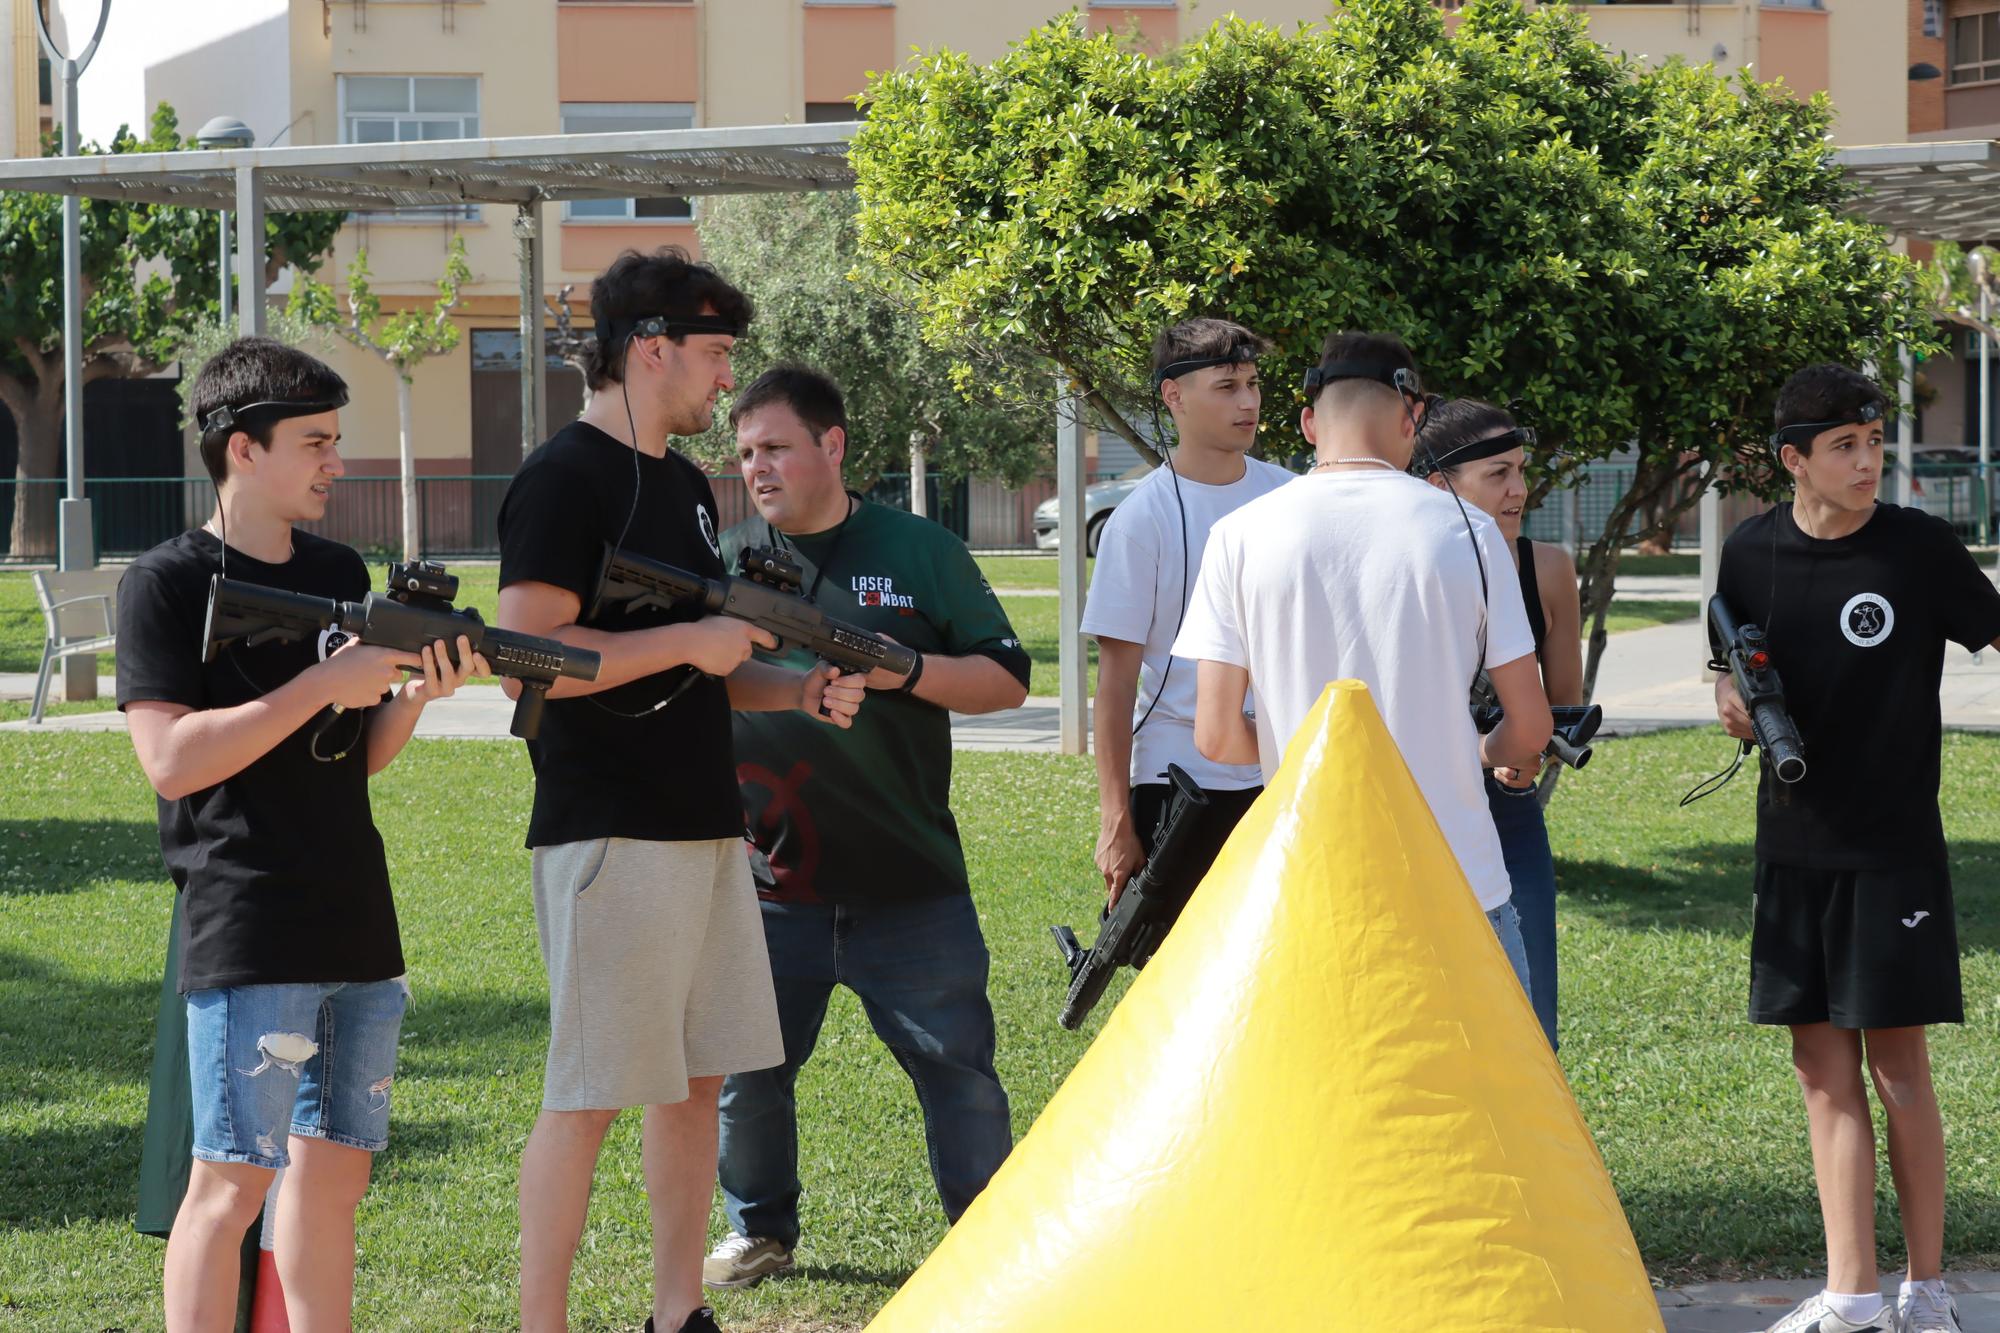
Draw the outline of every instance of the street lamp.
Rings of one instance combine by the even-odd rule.
[[[1987,544],[1991,537],[1991,372],[1990,361],[1992,340],[1988,332],[1991,320],[1991,275],[1987,258],[1982,248],[1974,247],[1967,257],[1968,272],[1977,287],[1980,348],[1979,365],[1979,428],[1978,441],[1980,509],[1978,527],[1981,544]]]
[[[239,119],[218,115],[205,123],[195,134],[196,143],[203,149],[221,150],[247,148],[255,145],[255,133]],[[220,323],[226,328],[231,320],[231,241],[230,212],[225,209],[220,211]]]

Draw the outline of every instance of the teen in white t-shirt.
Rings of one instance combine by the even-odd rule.
[[[1228,516],[1213,531],[1176,653],[1200,661],[1196,735],[1201,751],[1218,762],[1258,761],[1268,781],[1295,732],[1331,680],[1353,677],[1367,684],[1389,730],[1525,985],[1526,967],[1501,848],[1487,807],[1483,767],[1531,767],[1547,741],[1552,723],[1535,662],[1533,641],[1509,553],[1490,519],[1404,472],[1415,446],[1416,378],[1407,350],[1397,338],[1345,333],[1329,339],[1301,423],[1320,460],[1309,476]],[[1466,697],[1483,657],[1506,717],[1482,743],[1471,721]],[[1242,713],[1248,690],[1257,702],[1255,726]],[[1399,369],[1407,374],[1400,389],[1389,385]]]
[[[1094,722],[1100,798],[1100,832],[1096,858],[1113,902],[1150,852],[1151,835],[1168,798],[1167,765],[1176,763],[1204,790],[1214,795],[1209,857],[1260,790],[1263,778],[1255,765],[1219,764],[1201,757],[1194,743],[1196,664],[1170,655],[1211,528],[1224,516],[1295,478],[1289,470],[1246,456],[1256,441],[1262,395],[1254,360],[1268,345],[1250,330],[1222,320],[1196,318],[1163,331],[1154,347],[1154,379],[1179,439],[1172,466],[1155,470],[1118,505],[1101,536],[1081,629],[1098,640],[1100,658]]]

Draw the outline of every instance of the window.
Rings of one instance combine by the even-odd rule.
[[[807,102],[804,107],[804,124],[842,123],[867,119],[866,111],[849,102]]]
[[[341,142],[355,144],[388,144],[479,137],[480,82],[477,76],[343,76],[339,77]],[[375,214],[402,218],[477,220],[481,215],[479,205],[407,207]]]
[[[2000,80],[2000,10],[1954,17],[1951,22],[1949,43],[1950,83],[1955,85]]]
[[[694,106],[687,103],[567,103],[562,106],[562,129],[565,134],[605,133],[656,130],[688,129],[694,127]],[[694,217],[690,199],[664,195],[660,197],[568,201],[565,207],[565,220],[645,221],[686,222]]]
[[[479,81],[478,77],[391,76],[341,76],[342,142],[359,144],[428,141],[479,137]]]

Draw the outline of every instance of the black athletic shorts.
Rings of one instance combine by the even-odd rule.
[[[1950,876],[1944,863],[1875,870],[1817,870],[1757,862],[1749,1014],[1753,1023],[1779,1025],[1831,1024],[1842,1029],[1880,1029],[1965,1021]]]

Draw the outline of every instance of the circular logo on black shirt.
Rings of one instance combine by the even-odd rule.
[[[1892,632],[1895,618],[1893,608],[1886,598],[1870,591],[1854,595],[1841,610],[1841,629],[1847,640],[1859,647],[1873,647],[1887,639]]]
[[[703,505],[696,505],[699,528],[704,539],[716,556],[720,559],[720,549],[713,521],[708,511]]]
[[[343,630],[336,628],[329,628],[321,632],[318,643],[319,659],[324,661],[347,642],[351,636]]]

